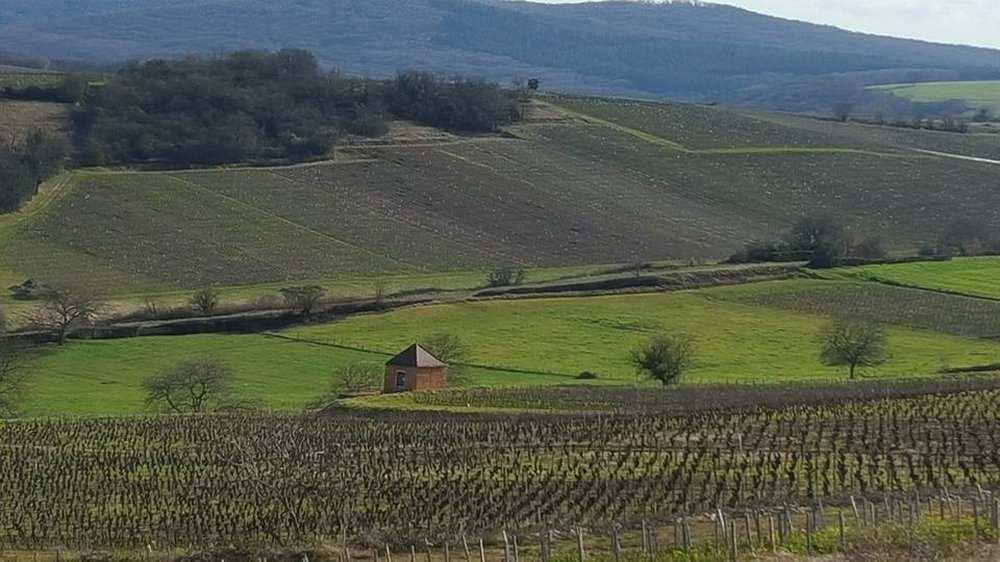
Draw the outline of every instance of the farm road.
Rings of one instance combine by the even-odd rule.
[[[931,155],[947,158],[957,159],[967,161],[996,165],[1000,165],[1000,160],[995,160],[978,157],[969,156],[943,152],[920,149],[911,149],[915,152]]]

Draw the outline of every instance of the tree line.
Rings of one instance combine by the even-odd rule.
[[[42,130],[36,130],[29,133],[23,142],[12,141],[6,146],[0,148],[0,213],[15,212],[23,202],[37,194],[39,187],[43,181],[58,172],[63,165],[69,151],[69,143],[55,133]]]
[[[172,166],[205,165],[247,161],[299,160],[323,156],[345,135],[380,136],[386,132],[386,122],[392,115],[459,131],[491,131],[520,117],[516,96],[493,83],[468,79],[447,79],[427,73],[403,72],[389,80],[372,80],[323,71],[312,53],[302,50],[285,50],[277,52],[242,51],[219,57],[191,57],[175,60],[161,59],[128,63],[105,84],[87,95],[74,115],[75,130],[84,141],[84,165],[112,163],[158,163]]]
[[[350,77],[336,71],[323,71],[310,51],[285,50],[277,52],[242,51],[216,57],[191,56],[174,60],[160,59],[130,62],[106,80],[92,81],[82,75],[67,75],[61,82],[0,90],[0,97],[75,104],[72,116],[76,160],[84,166],[153,164],[170,167],[261,161],[299,161],[325,156],[346,134],[373,138],[387,133],[387,121],[395,117],[462,132],[490,132],[522,118],[522,92],[508,90],[485,80],[444,77],[425,72],[407,71],[385,81]],[[71,153],[66,142],[47,132],[33,132],[25,142],[0,149],[0,213],[12,211],[37,192],[39,184],[58,170]]]
[[[728,258],[731,263],[806,261],[810,267],[823,268],[855,264],[860,262],[884,260],[888,254],[882,238],[866,235],[849,229],[839,220],[831,215],[817,214],[802,217],[780,237],[774,239],[748,242],[742,250]],[[935,240],[923,244],[918,251],[920,257],[936,257],[1000,255],[1000,229],[995,226],[994,220],[987,216],[960,218],[944,225]]]

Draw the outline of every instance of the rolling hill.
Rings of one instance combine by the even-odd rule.
[[[159,0],[70,2],[65,0],[7,0],[0,8],[0,42],[28,55],[111,61],[123,59],[249,48],[270,49],[296,47],[312,49],[325,63],[359,74],[386,75],[403,68],[431,69],[442,72],[481,75],[505,82],[515,76],[540,76],[547,87],[583,91],[714,98],[768,105],[812,104],[829,110],[829,100],[863,93],[856,86],[884,83],[996,77],[998,51],[867,35],[761,15],[735,8],[711,4],[610,2],[552,5],[527,2],[498,2],[455,0],[301,0],[279,3],[256,0]]]
[[[320,280],[487,269],[496,265],[561,266],[660,259],[721,258],[740,249],[747,241],[775,236],[803,215],[829,212],[863,233],[884,237],[896,249],[911,251],[934,238],[954,218],[973,216],[1000,225],[999,166],[917,153],[891,139],[867,134],[866,125],[826,130],[808,119],[769,117],[695,105],[644,103],[593,98],[549,97],[534,103],[533,118],[498,135],[460,136],[405,126],[410,138],[341,146],[331,160],[293,166],[152,172],[87,170],[60,177],[39,201],[21,214],[0,218],[0,281],[10,284],[29,278],[90,280],[112,293]]]

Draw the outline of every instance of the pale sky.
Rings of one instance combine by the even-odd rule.
[[[941,42],[1000,48],[1000,0],[714,0],[714,3],[734,5],[761,13],[816,23],[834,25],[848,30]],[[540,0],[552,3],[567,3],[579,0]]]

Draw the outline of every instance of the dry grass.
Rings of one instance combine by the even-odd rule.
[[[56,131],[64,135],[68,135],[68,106],[63,104],[23,101],[0,100],[0,146],[6,147],[19,145],[31,129],[40,128]]]

